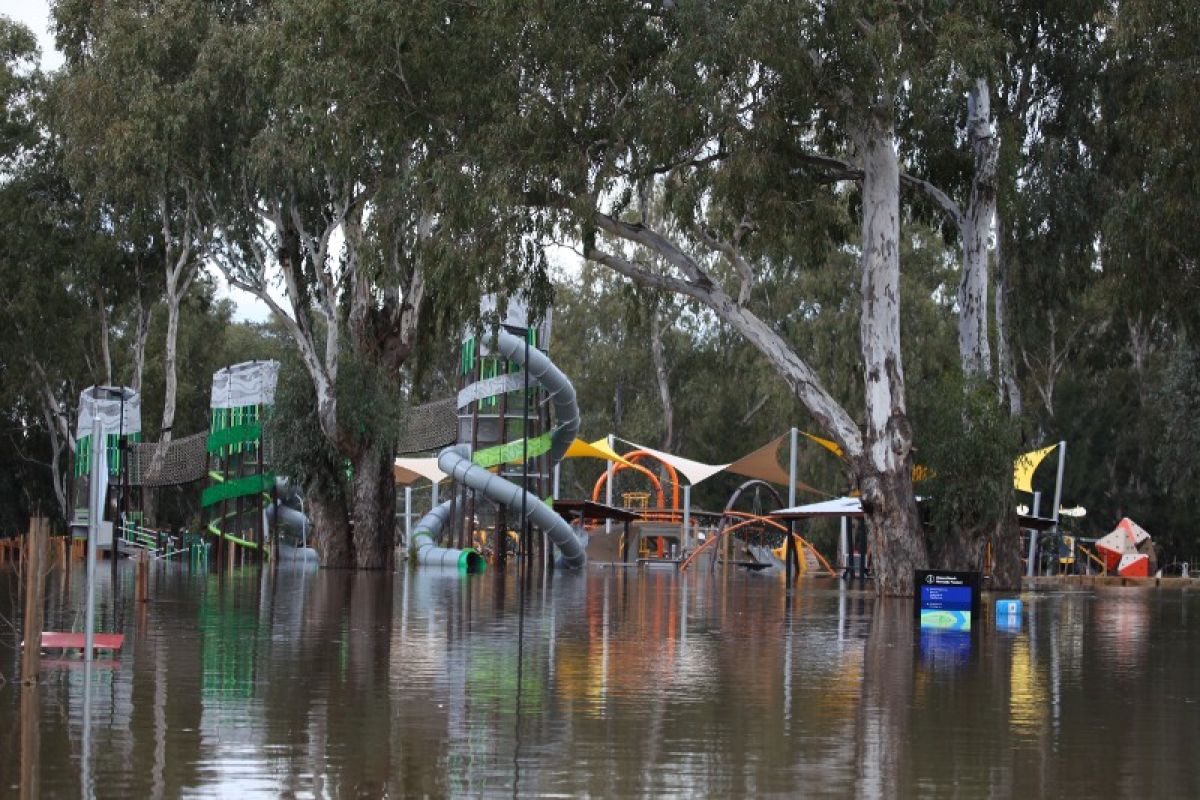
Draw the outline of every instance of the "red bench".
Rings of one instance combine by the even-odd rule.
[[[41,636],[40,649],[84,649],[85,637],[84,633],[64,632],[43,632]],[[114,634],[94,633],[93,638],[93,650],[120,650],[124,640],[124,634]],[[23,648],[25,643],[21,642]]]

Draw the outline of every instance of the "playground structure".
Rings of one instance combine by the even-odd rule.
[[[511,299],[501,320],[494,299],[485,298],[480,314],[493,328],[467,333],[461,345],[453,443],[444,441],[437,455],[396,459],[397,483],[404,486],[405,537],[410,560],[417,565],[454,567],[464,572],[480,572],[488,561],[502,565],[510,555],[553,562],[550,544],[559,550],[558,566],[580,567],[589,559],[584,549],[592,539],[610,563],[677,566],[686,569],[692,554],[702,547],[725,560],[732,559],[712,544],[721,539],[740,542],[735,562],[761,569],[782,567],[785,528],[760,513],[747,515],[735,508],[738,492],[722,514],[691,508],[690,493],[693,484],[724,470],[754,477],[758,488],[771,480],[788,485],[791,500],[797,488],[814,491],[794,479],[796,432],[791,432],[792,470],[784,471],[776,459],[782,436],[734,462],[718,465],[702,464],[631,443],[628,453],[614,451],[615,436],[589,443],[575,438],[580,424],[573,386],[549,358],[550,319],[532,325],[526,307]],[[557,473],[563,458],[584,456],[604,459],[608,464],[595,481],[590,501],[559,501]],[[422,478],[430,480],[430,504],[414,525],[412,484]],[[835,572],[809,542],[800,537],[805,558],[800,568]],[[617,475],[636,476],[650,491],[630,490],[613,497]],[[439,499],[439,485],[446,476],[452,479],[450,500]],[[772,546],[747,548],[744,543],[769,541]],[[426,447],[401,452],[433,451],[427,436]],[[617,533],[611,528],[614,519],[625,527]],[[545,536],[532,536],[531,525]]]
[[[99,464],[102,517],[96,544],[101,550],[125,555],[146,551],[155,559],[171,559],[197,566],[207,566],[211,550],[221,564],[260,563],[276,547],[291,549],[283,540],[303,545],[308,530],[299,489],[273,472],[270,443],[263,430],[272,410],[279,366],[277,361],[253,361],[226,367],[214,373],[210,400],[211,430],[157,443],[141,443],[140,397],[128,387],[90,387],[81,393],[72,492],[73,515],[70,524],[75,539],[85,539],[89,517],[87,497],[94,462]],[[206,518],[203,531],[180,531],[177,535],[147,527],[142,509],[145,488],[202,483],[201,508]],[[92,458],[96,425],[102,442],[98,460]],[[311,558],[315,552],[302,548],[300,552]]]
[[[115,504],[108,515],[135,527],[142,522],[140,483],[134,483],[130,474],[130,454],[141,437],[141,399],[137,392],[127,387],[89,386],[80,393],[75,435],[76,444],[70,496],[73,513],[69,525],[77,538],[83,538],[89,522],[88,488],[95,463],[104,498],[109,496],[108,486],[116,488]],[[103,525],[96,545],[107,550],[113,546],[112,525]]]
[[[538,542],[528,533],[531,522],[549,538],[561,553],[563,566],[580,567],[586,563],[585,544],[567,522],[543,502],[552,469],[563,459],[580,427],[573,385],[540,348],[549,342],[549,319],[537,327],[530,327],[526,308],[514,302],[492,340],[480,334],[467,336],[462,343],[460,370],[462,385],[458,395],[458,444],[442,449],[436,458],[439,469],[455,481],[457,496],[434,507],[418,521],[409,543],[416,564],[454,565],[465,571],[482,571],[484,559],[475,548],[467,545],[468,537],[473,540],[480,515],[488,512],[481,499],[495,504],[494,522],[490,527],[494,558],[503,563],[509,548],[509,514],[519,519],[518,555],[531,555]],[[546,400],[553,406],[556,425],[548,430]],[[451,547],[439,547],[435,543],[441,534],[448,533]]]
[[[274,508],[275,478],[264,435],[264,426],[273,407],[279,367],[276,361],[253,361],[226,367],[213,375],[210,404],[211,426],[206,441],[209,485],[202,491],[201,504],[207,516],[206,532],[214,538],[217,563],[262,560],[269,533],[268,508]]]
[[[425,421],[410,439],[438,446],[430,510],[414,526],[407,524],[407,548],[413,563],[451,565],[468,572],[480,572],[488,561],[501,563],[512,554],[572,568],[585,565],[589,538],[610,539],[613,519],[626,525],[612,544],[602,543],[612,562],[690,567],[701,548],[713,559],[759,569],[780,567],[785,553],[783,527],[766,516],[759,500],[770,481],[808,490],[777,463],[782,436],[733,463],[718,465],[701,464],[632,443],[624,456],[614,450],[615,437],[588,443],[578,440],[579,413],[572,384],[549,358],[550,319],[532,325],[522,304],[511,301],[503,320],[494,315],[496,304],[489,299],[483,310],[498,325],[463,337],[457,397],[414,409],[414,417]],[[103,525],[96,544],[125,554],[142,550],[196,565],[212,560],[221,567],[261,562],[286,550],[314,558],[300,488],[273,471],[271,444],[264,431],[273,409],[279,364],[258,360],[223,368],[213,375],[209,431],[153,444],[140,443],[140,398],[126,387],[91,387],[81,398],[80,450],[74,470],[76,494],[88,484],[90,436],[82,424],[97,417],[103,420],[101,467],[107,482],[100,493],[107,499]],[[170,534],[145,527],[141,499],[145,488],[201,483],[202,531]],[[550,500],[558,498],[558,468],[563,458],[583,456],[606,459],[592,492],[593,512],[582,518],[556,512]],[[691,508],[690,491],[697,482],[724,470],[758,477],[741,487],[721,513]],[[811,544],[801,536],[796,543],[805,556],[801,569],[833,571]],[[89,521],[86,504],[76,501],[73,525],[81,533]],[[618,475],[646,484],[612,496]],[[752,487],[756,505],[747,511],[736,508],[739,496]],[[438,499],[437,485],[446,475],[452,479],[451,497]],[[450,427],[438,418],[453,414]],[[780,495],[771,489],[775,508]],[[793,464],[796,434],[792,433]]]

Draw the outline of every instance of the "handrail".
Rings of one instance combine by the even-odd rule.
[[[1102,574],[1107,573],[1108,568],[1106,563],[1083,545],[1077,542],[1076,547],[1086,555],[1090,559],[1098,564]]]

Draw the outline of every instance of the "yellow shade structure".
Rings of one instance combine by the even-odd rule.
[[[633,465],[614,451],[608,444],[607,440],[603,438],[591,443],[586,442],[581,439],[576,438],[565,452],[564,457],[569,458],[579,458],[584,457],[597,458],[622,464],[628,467]]]
[[[1042,449],[1023,454],[1014,461],[1014,487],[1020,491],[1032,493],[1032,477],[1039,464],[1059,445],[1055,444]]]
[[[816,436],[800,430],[799,433],[832,453],[839,458],[844,458],[844,453],[841,447],[833,441]]]

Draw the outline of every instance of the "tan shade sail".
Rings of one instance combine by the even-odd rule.
[[[788,437],[784,434],[776,438],[727,466],[727,470],[736,474],[759,479],[772,483],[787,486],[789,482],[789,473],[779,464],[778,449]],[[797,489],[825,496],[830,495],[797,480],[796,485]]]
[[[1031,483],[1033,475],[1039,465],[1058,445],[1054,444],[1045,448],[1027,453],[1018,457],[1014,463],[1014,486],[1017,490],[1032,493],[1033,489]]]
[[[438,466],[438,459],[434,457],[427,457],[423,458],[396,458],[394,464],[394,476],[396,485],[408,486],[422,479],[428,480],[435,483],[440,482],[447,477]]]
[[[652,454],[669,464],[685,476],[690,484],[694,485],[722,471],[726,471],[786,486],[789,482],[788,472],[779,464],[778,449],[787,437],[787,434],[777,437],[761,447],[745,455],[733,462],[724,464],[707,464],[660,451],[634,442],[622,439],[626,444]],[[831,496],[797,480],[795,485],[799,489],[824,496]]]

